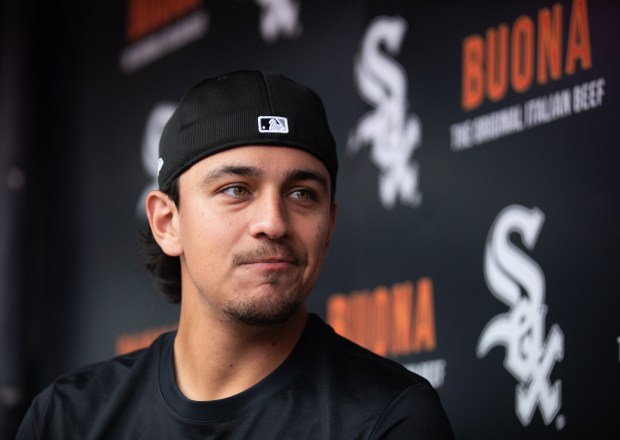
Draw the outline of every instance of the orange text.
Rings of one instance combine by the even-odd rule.
[[[195,9],[202,5],[202,0],[127,0],[126,40],[130,42],[139,39],[169,23]]]
[[[554,4],[552,8],[539,9],[536,25],[530,17],[523,15],[517,18],[511,28],[506,24],[501,24],[495,28],[489,28],[484,38],[479,34],[470,35],[463,40],[462,51],[462,108],[467,111],[475,109],[483,103],[485,98],[495,102],[503,99],[509,88],[518,93],[523,93],[530,88],[535,78],[538,84],[543,85],[552,80],[559,80],[563,75],[571,75],[575,73],[578,65],[584,70],[590,69],[592,64],[588,15],[586,0],[574,0],[572,4],[564,63],[562,59],[563,27],[563,6],[559,3]]]
[[[395,284],[390,288],[380,286],[371,291],[354,291],[350,295],[336,294],[329,297],[327,303],[327,320],[336,332],[382,356],[400,356],[423,351],[433,351],[436,347],[436,341],[433,287],[431,278],[421,278],[416,285],[409,281]]]

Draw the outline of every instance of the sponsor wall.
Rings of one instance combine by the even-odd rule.
[[[155,186],[158,136],[183,92],[201,78],[243,68],[278,70],[313,87],[323,96],[339,150],[341,169],[338,186],[339,222],[324,272],[308,304],[343,335],[426,376],[438,389],[458,438],[564,438],[604,428],[618,436],[614,417],[620,410],[620,303],[617,276],[620,218],[618,165],[619,63],[618,58],[620,6],[614,2],[577,0],[510,2],[307,1],[273,0],[204,2],[200,0],[119,0],[103,8],[81,5],[78,9],[58,8],[52,39],[43,46],[55,52],[42,101],[48,138],[38,148],[47,149],[49,186],[42,194],[49,221],[44,231],[54,236],[43,247],[37,307],[31,316],[38,321],[32,393],[62,371],[145,345],[159,332],[175,327],[178,309],[159,298],[140,262],[135,243],[138,231],[146,226],[142,206],[145,193]]]

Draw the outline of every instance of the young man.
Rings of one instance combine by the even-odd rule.
[[[161,336],[149,348],[64,375],[37,397],[23,422],[17,438],[92,439],[354,439],[453,438],[452,429],[436,392],[425,379],[340,337],[317,316],[307,312],[304,303],[318,277],[335,226],[337,208],[334,198],[338,165],[335,145],[320,98],[310,89],[279,74],[256,71],[240,71],[202,81],[188,91],[165,128],[160,144],[159,190],[151,192],[145,202],[151,233],[149,266],[164,293],[182,304],[178,330]]]

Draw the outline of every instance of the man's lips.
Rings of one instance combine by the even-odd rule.
[[[241,262],[240,265],[243,266],[250,267],[258,269],[273,270],[282,270],[290,268],[297,265],[297,262],[292,259],[288,258],[278,257],[270,257],[268,258],[253,259]]]
[[[285,246],[263,246],[244,252],[235,255],[234,260],[234,264],[241,266],[249,266],[257,268],[274,269],[282,269],[289,268],[293,266],[302,266],[306,263],[306,259],[301,257],[292,247],[284,245]]]

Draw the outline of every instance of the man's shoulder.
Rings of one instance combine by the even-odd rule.
[[[164,341],[171,337],[171,334],[163,334],[148,347],[129,353],[115,356],[105,360],[88,364],[60,375],[35,396],[20,426],[17,439],[39,438],[44,433],[51,438],[83,438],[88,427],[104,414],[105,410],[119,405],[136,395],[141,387],[149,387],[148,383],[155,378],[158,367],[159,352]]]
[[[82,388],[86,387],[90,384],[95,385],[94,380],[101,380],[108,385],[124,378],[149,357],[153,357],[157,358],[157,354],[164,339],[170,337],[170,333],[166,333],[161,335],[151,344],[147,347],[130,352],[114,356],[102,361],[94,362],[77,368],[61,375],[56,379],[52,385],[59,386],[70,385]]]
[[[143,377],[146,369],[156,370],[159,357],[159,351],[163,341],[170,334],[163,334],[149,346],[129,353],[114,356],[105,360],[94,362],[74,369],[59,375],[36,396],[33,402],[33,407],[44,413],[51,401],[56,405],[70,404],[72,406],[79,404],[90,406],[95,402],[103,403],[125,383],[132,380],[132,377]]]
[[[60,374],[49,386],[53,388],[74,387],[83,390],[96,385],[100,381],[106,383],[108,387],[113,383],[123,379],[132,369],[141,358],[143,358],[150,348],[143,348],[132,352],[114,356],[104,360],[87,364]]]
[[[345,421],[346,426],[371,426],[372,438],[419,438],[453,438],[450,425],[437,392],[427,379],[409,370],[400,363],[377,354],[336,333],[331,327],[320,319],[313,318],[314,340],[306,371],[305,382],[313,385],[307,389],[320,395],[319,400],[326,395],[340,403],[330,409],[338,413],[334,421]]]

